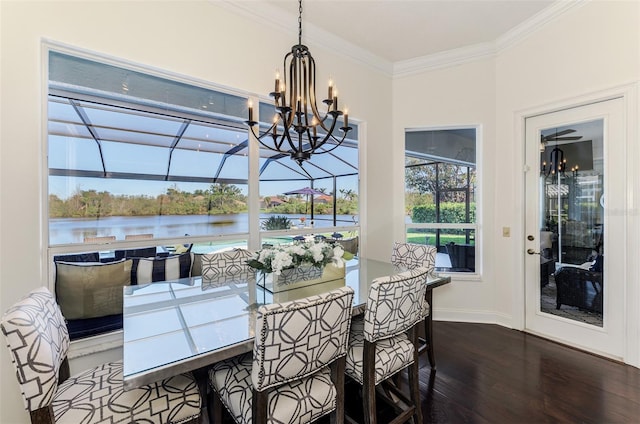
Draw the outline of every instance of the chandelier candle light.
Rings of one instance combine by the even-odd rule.
[[[327,98],[323,101],[328,111],[321,117],[316,104],[315,83],[316,73],[314,60],[306,45],[302,45],[302,0],[299,0],[298,41],[284,57],[284,81],[280,80],[280,74],[276,72],[275,89],[269,95],[274,98],[275,113],[272,125],[262,134],[256,134],[254,127],[259,123],[253,119],[253,106],[250,100],[248,107],[248,120],[244,122],[250,127],[253,134],[264,148],[288,155],[300,165],[314,154],[328,153],[338,147],[352,128],[348,126],[348,114],[346,108],[344,113],[338,109],[338,93],[330,79]],[[339,116],[343,116],[340,136],[334,135]]]

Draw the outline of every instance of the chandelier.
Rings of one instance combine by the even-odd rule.
[[[302,0],[299,0],[298,41],[284,57],[284,80],[281,81],[279,73],[276,73],[275,90],[269,94],[274,98],[275,113],[272,124],[262,135],[253,128],[260,123],[253,120],[253,105],[249,101],[247,124],[256,138],[264,148],[288,155],[300,165],[314,154],[328,153],[341,145],[351,128],[348,124],[348,112],[345,108],[344,114],[338,108],[338,94],[330,79],[327,98],[322,101],[326,106],[326,112],[321,116],[316,103],[316,92],[315,81],[316,75],[315,62],[308,48],[302,44]],[[338,117],[342,116],[341,135],[337,135]]]
[[[556,146],[550,153],[549,164],[544,160],[541,166],[541,174],[545,176],[560,174],[564,175],[566,170],[567,160],[564,156],[564,151]],[[574,165],[571,169],[573,176],[576,176],[578,171],[578,165]]]

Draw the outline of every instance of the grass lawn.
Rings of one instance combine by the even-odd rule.
[[[421,244],[435,244],[436,236],[435,232],[433,233],[425,233],[407,232],[407,242]],[[465,235],[441,234],[440,237],[440,244],[444,245],[448,243],[453,242],[457,244],[466,244],[466,240]],[[472,240],[470,244],[474,244],[476,243]],[[425,242],[428,238],[428,243]]]

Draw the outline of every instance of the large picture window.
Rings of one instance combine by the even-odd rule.
[[[49,275],[59,303],[66,313],[71,338],[76,339],[116,330],[122,327],[122,286],[199,276],[202,268],[202,255],[237,248],[248,248],[266,243],[292,243],[296,237],[331,237],[358,240],[358,142],[350,138],[339,146],[327,144],[326,151],[299,165],[286,154],[249,147],[249,131],[244,121],[247,117],[247,96],[199,82],[188,83],[181,77],[159,76],[159,72],[70,54],[51,50],[48,57],[47,125],[48,129],[46,172],[48,176],[47,218],[46,222],[49,250]],[[250,154],[259,154],[259,186],[257,192],[249,189]],[[350,137],[357,137],[359,126],[351,121]],[[259,214],[250,214],[252,200],[259,203]],[[297,194],[293,192],[308,187],[318,194]]]
[[[405,135],[405,179],[406,239],[410,242],[432,245],[437,248],[436,267],[438,271],[476,273],[477,231],[476,209],[477,211],[476,128],[459,128],[455,129],[423,130],[407,131]]]

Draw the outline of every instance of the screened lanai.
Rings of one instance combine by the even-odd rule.
[[[149,232],[160,239],[205,238],[241,234],[247,239],[250,227],[249,206],[249,131],[244,122],[247,116],[247,96],[201,83],[185,82],[146,70],[138,70],[50,51],[49,62],[48,151],[50,245],[82,243],[87,236],[111,236],[114,230],[109,224],[116,216],[133,223],[116,236],[116,241],[123,240],[126,232]],[[336,228],[357,224],[358,160],[358,128],[352,122],[348,140],[328,153],[315,154],[300,166],[287,155],[261,147],[255,150],[259,156],[259,196],[261,207],[260,220],[273,209],[272,213],[298,218],[300,209],[273,206],[279,201],[293,205],[303,201],[282,194],[297,188],[308,186],[327,194],[320,199],[310,199],[312,206],[307,217],[319,226]],[[266,98],[260,102],[260,122],[270,122],[274,108]],[[136,217],[163,217],[164,225],[134,223]],[[346,217],[338,212],[346,210],[340,203],[347,197],[357,202]],[[170,220],[177,215],[183,216],[181,226]],[[68,231],[67,224],[71,219],[75,222],[73,231]],[[335,147],[329,142],[320,152]]]

